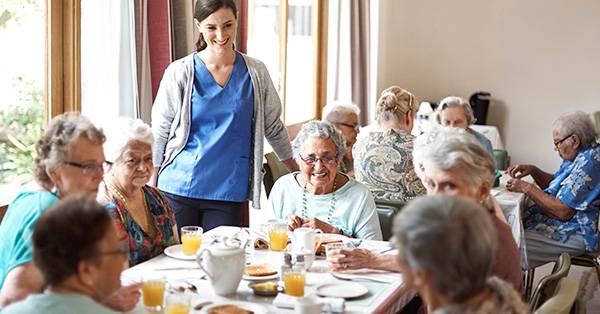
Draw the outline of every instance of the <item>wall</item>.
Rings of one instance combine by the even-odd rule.
[[[478,90],[490,91],[494,99],[488,115],[488,123],[499,127],[504,143],[514,163],[535,163],[549,171],[555,171],[561,160],[553,150],[550,125],[559,114],[577,109],[589,112],[600,110],[600,1],[594,0],[569,1],[565,0],[466,0],[444,1],[418,0],[379,0],[379,39],[377,88],[378,93],[389,85],[399,85],[413,92],[419,99],[437,101],[450,94],[466,97]]]

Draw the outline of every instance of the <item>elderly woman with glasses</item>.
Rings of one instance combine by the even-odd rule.
[[[389,200],[406,202],[415,197],[425,194],[425,189],[415,172],[412,160],[413,143],[415,138],[411,133],[419,104],[414,96],[409,92],[397,86],[392,86],[383,91],[377,103],[376,107],[378,130],[369,133],[358,140],[354,149],[356,179],[366,185],[377,199]]]
[[[29,314],[38,313],[52,314],[57,313],[97,313],[101,314],[118,313],[100,304],[107,298],[120,288],[120,275],[128,256],[128,248],[121,245],[106,209],[88,196],[80,195],[70,196],[42,214],[36,224],[33,233],[33,262],[40,271],[46,286],[45,293],[30,295],[22,301],[6,307],[1,313]]]
[[[507,188],[512,191],[525,193],[534,204],[524,215],[525,239],[526,254],[522,254],[522,267],[526,269],[534,268],[550,261],[555,261],[563,251],[575,256],[596,251],[598,247],[598,221],[600,206],[600,147],[596,142],[597,135],[590,117],[584,112],[578,111],[561,115],[554,123],[552,134],[555,149],[563,161],[557,172],[553,174],[545,172],[534,165],[513,165],[507,169],[508,174],[515,179],[508,180]],[[535,184],[520,179],[529,175],[533,177]]]
[[[82,192],[95,200],[103,174],[104,155],[102,146],[105,140],[103,132],[97,128],[86,118],[75,113],[67,113],[53,118],[36,144],[36,157],[34,163],[35,181],[18,194],[9,206],[0,228],[0,300],[0,307],[22,299],[32,293],[40,292],[44,285],[43,277],[39,270],[32,262],[32,251],[31,238],[33,229],[41,214],[67,196]],[[139,284],[121,288],[113,297],[104,300],[105,304],[118,311],[130,311],[139,299]]]
[[[152,158],[152,146],[154,141],[151,128],[139,119],[123,118],[107,130],[107,138],[104,148],[109,166],[104,181],[101,185],[98,200],[108,207],[121,240],[129,243],[130,252],[129,261],[131,265],[135,265],[161,254],[165,248],[178,242],[177,226],[172,208],[165,196],[157,188],[147,185],[153,171]]]
[[[417,173],[423,182],[428,195],[439,194],[446,194],[464,197],[481,204],[492,218],[494,228],[489,232],[494,232],[498,245],[495,251],[495,257],[492,267],[492,274],[512,284],[515,289],[520,289],[522,280],[518,247],[499,205],[490,194],[495,177],[495,169],[493,159],[475,139],[464,131],[451,128],[435,128],[416,138],[413,159]],[[337,267],[348,268],[378,268],[399,271],[393,260],[393,256],[387,255],[377,255],[364,249],[341,251],[346,257],[338,261]]]
[[[328,123],[319,121],[311,121],[304,125],[292,144],[294,157],[300,166],[300,171],[289,174],[280,178],[275,184],[271,192],[270,207],[275,216],[280,219],[285,219],[291,230],[300,227],[308,227],[321,230],[325,233],[336,233],[358,238],[381,240],[382,236],[374,201],[370,192],[365,186],[344,174],[338,173],[338,165],[345,153],[346,149],[344,139],[338,130]]]
[[[529,313],[527,305],[521,300],[521,296],[511,285],[496,277],[490,277],[495,250],[498,245],[493,222],[491,218],[479,204],[467,199],[443,195],[436,195],[416,199],[407,205],[396,218],[394,226],[395,243],[398,248],[397,263],[407,286],[417,290],[433,314],[468,313]]]
[[[340,164],[340,171],[350,176],[354,177],[354,168],[353,147],[357,140],[360,128],[359,119],[360,109],[356,104],[350,103],[332,103],[324,107],[323,112],[323,121],[327,122],[333,125],[341,132],[344,139],[345,139],[347,151]]]
[[[491,142],[482,134],[469,127],[470,125],[474,124],[476,120],[473,111],[469,102],[462,98],[454,96],[450,96],[441,100],[440,104],[436,109],[436,120],[440,125],[462,129],[466,130],[469,134],[473,135],[491,156],[494,156]]]

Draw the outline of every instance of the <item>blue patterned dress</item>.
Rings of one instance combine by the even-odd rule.
[[[598,221],[600,206],[600,146],[595,146],[580,151],[573,161],[565,160],[555,174],[553,179],[544,192],[556,198],[576,211],[575,215],[568,221],[563,221],[551,218],[543,214],[539,207],[535,205],[529,208],[524,215],[525,219],[524,227],[540,233],[556,241],[565,243],[572,234],[580,234],[584,239],[586,251],[591,252],[596,250],[598,242]]]

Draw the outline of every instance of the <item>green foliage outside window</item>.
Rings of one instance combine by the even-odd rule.
[[[33,160],[35,156],[35,144],[42,133],[44,123],[43,89],[39,87],[35,86],[34,82],[18,78],[16,82],[15,86],[19,91],[21,103],[16,104],[7,108],[0,109],[0,183],[23,184],[32,179],[32,170]]]

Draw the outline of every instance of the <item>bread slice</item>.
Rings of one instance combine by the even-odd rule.
[[[245,266],[245,270],[244,273],[249,276],[256,276],[260,277],[264,276],[268,276],[272,275],[277,274],[277,270],[272,266],[268,264],[251,264],[253,265],[249,265]]]
[[[217,306],[209,309],[208,312],[210,314],[253,314],[254,312],[243,309],[234,305],[223,305],[221,306]]]

